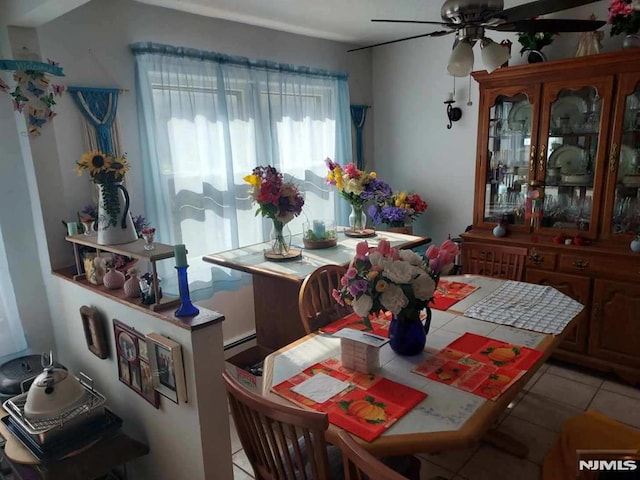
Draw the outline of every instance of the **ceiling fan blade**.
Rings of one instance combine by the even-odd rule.
[[[424,34],[417,35],[403,38],[395,40],[388,41],[366,46],[352,49],[351,49],[346,52],[352,52],[367,49],[390,44],[409,40],[424,37],[437,37],[446,35],[454,32],[454,30],[450,30],[446,31],[436,31]]]
[[[490,16],[487,20],[494,19],[500,19],[507,23],[510,23],[526,19],[530,19],[537,16],[594,3],[597,0],[537,0],[507,9]]]
[[[555,19],[538,19],[534,20],[523,20],[506,23],[494,26],[487,26],[486,28],[499,31],[514,32],[584,32],[596,30],[605,24],[605,21],[587,20]]]
[[[424,24],[428,24],[446,26],[450,26],[451,24],[445,22],[439,21],[429,21],[409,20],[387,19],[373,19],[370,21],[374,22],[397,23],[403,23]]]

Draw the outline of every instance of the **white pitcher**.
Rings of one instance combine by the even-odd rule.
[[[109,201],[118,202],[119,207],[117,216],[112,216],[105,207],[104,190],[104,184],[98,184],[99,193],[98,230],[97,243],[101,245],[107,245],[120,244],[132,242],[137,240],[138,236],[129,210],[130,204],[129,194],[121,182],[116,182],[114,185],[116,192],[115,198],[109,199]]]

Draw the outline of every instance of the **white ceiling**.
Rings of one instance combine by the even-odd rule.
[[[370,22],[372,18],[412,19],[440,21],[440,9],[442,2],[438,0],[198,0],[135,0],[143,3],[175,9],[196,14],[209,16],[309,36],[357,44],[369,44],[437,30],[439,26],[421,25],[396,25]]]
[[[444,0],[134,0],[139,2],[205,16],[218,18],[314,37],[362,45],[382,42],[439,30],[439,26],[407,24],[373,23],[371,18],[441,21],[440,10]],[[0,11],[10,25],[37,27],[91,0],[0,0]],[[505,0],[505,8],[525,3],[530,0]],[[552,16],[557,17],[572,18],[570,10]],[[594,3],[603,4],[608,0],[600,0]]]

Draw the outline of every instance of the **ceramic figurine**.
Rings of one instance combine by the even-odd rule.
[[[104,285],[107,289],[114,290],[122,288],[125,282],[125,275],[121,272],[114,268],[112,268],[104,275],[103,280]]]

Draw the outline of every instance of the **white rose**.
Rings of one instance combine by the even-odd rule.
[[[436,285],[434,280],[430,276],[426,274],[422,274],[417,277],[412,283],[412,287],[414,295],[418,300],[426,300],[432,297],[435,291]]]
[[[390,280],[395,283],[408,283],[412,280],[414,273],[414,267],[410,263],[403,261],[393,261],[395,262],[390,262],[384,265],[384,275]]]
[[[358,195],[363,191],[363,189],[361,183],[356,179],[350,179],[345,183],[344,187],[344,191]]]
[[[408,249],[400,249],[399,252],[400,258],[405,261],[410,263],[411,265],[418,266],[422,265],[423,261],[421,256],[417,254],[413,251]]]
[[[397,315],[402,309],[408,305],[409,301],[402,290],[398,285],[389,284],[385,291],[381,294],[380,300],[384,307],[395,315]]]
[[[371,296],[367,295],[362,295],[353,301],[352,306],[355,313],[362,317],[367,317],[373,306],[373,300]]]

